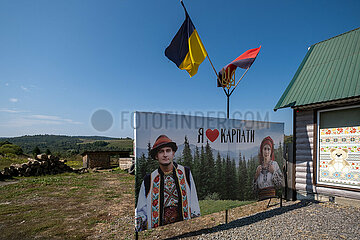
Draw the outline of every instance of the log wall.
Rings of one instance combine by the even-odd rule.
[[[110,155],[106,153],[88,153],[87,155],[83,156],[83,167],[90,168],[110,168]]]
[[[356,199],[360,199],[360,192],[342,189],[337,189],[333,188],[316,186],[314,172],[315,167],[313,163],[316,152],[313,148],[317,145],[314,144],[316,136],[314,136],[316,126],[314,116],[314,110],[307,111],[302,111],[296,112],[295,122],[296,146],[295,145],[296,152],[295,175],[295,188],[297,192],[297,198],[306,198],[313,197],[318,194],[329,196],[336,196],[352,198]]]

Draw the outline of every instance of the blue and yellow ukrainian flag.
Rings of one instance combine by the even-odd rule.
[[[192,77],[197,73],[199,65],[203,62],[207,55],[207,53],[204,47],[196,30],[194,25],[185,9],[186,18],[181,27],[175,36],[170,44],[165,51],[165,55],[179,67],[180,69],[185,70],[189,73],[190,77]]]

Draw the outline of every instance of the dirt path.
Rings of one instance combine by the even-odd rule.
[[[14,184],[20,182],[17,180],[7,180],[5,181],[0,181],[0,187],[3,186],[5,186],[10,184]]]

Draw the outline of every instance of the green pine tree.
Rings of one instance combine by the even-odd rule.
[[[223,170],[222,159],[219,152],[218,151],[215,167],[215,178],[216,182],[215,184],[216,188],[215,189],[217,193],[218,193],[221,198],[222,194],[222,190],[224,187],[224,179]]]
[[[248,185],[247,183],[248,189],[245,195],[245,199],[247,200],[251,200],[256,199],[256,198],[255,194],[253,190],[254,178],[256,171],[257,166],[259,165],[259,161],[257,156],[255,157],[251,157],[248,161],[248,166],[247,170],[248,176]]]
[[[191,170],[193,166],[193,158],[191,152],[190,146],[188,141],[187,136],[185,136],[184,149],[183,149],[181,161],[182,165],[189,167]]]
[[[241,155],[240,153],[239,162],[238,174],[239,184],[239,200],[245,200],[245,195],[249,188],[248,184],[247,165],[245,158],[245,156],[244,155],[242,160]]]
[[[51,151],[47,148],[45,152],[46,155],[51,155]]]
[[[229,156],[227,156],[225,162],[225,173],[224,178],[225,182],[224,187],[224,199],[229,200],[232,198],[232,191],[234,191],[234,189],[231,189],[233,177],[231,176],[232,172],[232,164]]]
[[[138,196],[142,182],[144,178],[147,173],[146,171],[147,167],[147,163],[146,158],[144,153],[140,156],[142,157],[137,158],[136,162],[135,175],[135,198],[136,200],[135,205],[137,202]]]
[[[213,155],[212,150],[208,142],[207,143],[205,147],[205,163],[204,170],[206,174],[205,180],[206,190],[206,196],[209,196],[213,194],[216,190],[215,168],[215,164]]]
[[[281,142],[279,142],[279,147],[276,149],[274,149],[275,159],[276,163],[277,162],[281,172],[283,173],[283,177],[284,175],[284,171],[285,171],[284,167],[285,161],[283,153],[283,146]],[[281,195],[283,191],[283,189],[277,189],[277,195]]]
[[[41,151],[38,146],[37,146],[33,149],[32,154],[34,157],[35,159],[36,155],[37,155],[41,153]]]
[[[224,158],[222,158],[222,174],[223,178],[222,183],[222,189],[221,191],[220,198],[225,200],[226,198],[227,200],[226,195],[227,194],[226,191],[227,187],[226,186],[226,159]]]
[[[236,168],[236,164],[235,159],[232,159],[231,164],[231,169],[230,173],[231,179],[231,186],[230,184],[231,189],[230,194],[230,198],[231,200],[235,200],[238,199],[238,193],[237,189],[238,183],[238,178]]]
[[[199,172],[198,181],[198,185],[199,187],[197,188],[198,194],[199,199],[204,200],[208,191],[207,190],[206,179],[207,175],[206,170],[206,161],[204,148],[203,146],[201,147],[200,158]]]
[[[148,153],[146,159],[147,162],[146,167],[147,167],[146,169],[147,173],[150,173],[157,169],[158,169],[159,165],[157,160],[152,158],[150,154],[151,146],[150,141],[147,146]]]
[[[193,166],[191,170],[194,180],[196,184],[196,186],[198,186],[200,179],[199,180],[200,172],[200,156],[199,149],[196,145],[194,156]]]
[[[283,152],[283,147],[281,142],[279,142],[279,147],[275,149],[274,150],[275,160],[278,164],[280,169],[282,170],[284,163]]]

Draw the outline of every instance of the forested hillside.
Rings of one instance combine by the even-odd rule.
[[[0,138],[0,141],[7,141],[12,143],[20,147],[24,154],[32,155],[35,148],[38,147],[40,150],[40,152],[44,152],[49,151],[53,154],[62,157],[68,157],[80,154],[85,151],[94,150],[128,150],[133,148],[133,142],[131,138],[114,138],[98,136],[75,136],[53,135],[39,135],[29,136],[27,135],[25,136],[9,138]]]

